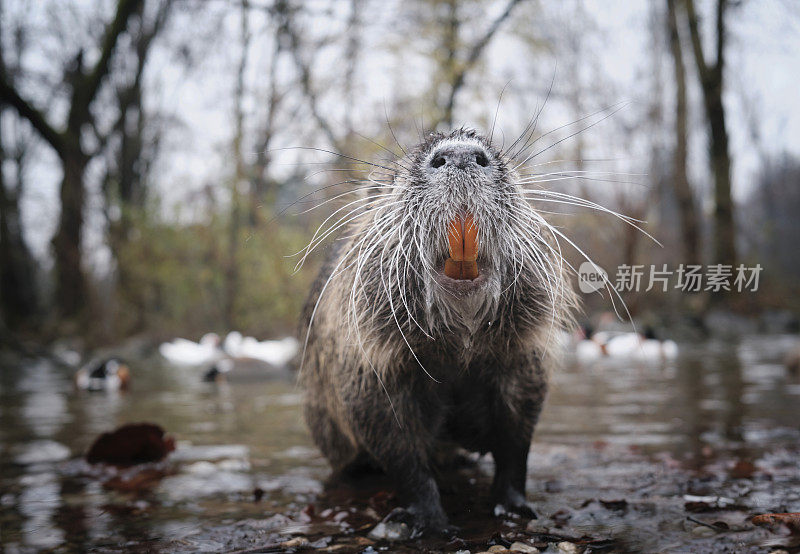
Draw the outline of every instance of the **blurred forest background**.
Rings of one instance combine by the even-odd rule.
[[[295,272],[291,254],[301,249],[332,207],[302,213],[366,176],[365,166],[351,159],[380,160],[404,146],[413,145],[425,131],[469,125],[488,132],[497,117],[495,138],[508,145],[542,109],[536,130],[547,150],[529,163],[540,172],[569,171],[570,179],[555,175],[546,186],[586,198],[647,222],[646,229],[663,243],[663,248],[614,218],[580,210],[554,216],[570,237],[611,273],[619,264],[741,263],[764,266],[759,291],[720,298],[653,291],[625,297],[633,313],[700,313],[719,306],[748,314],[777,309],[798,310],[800,264],[796,245],[800,233],[800,105],[796,100],[800,58],[800,5],[790,0],[665,0],[637,2],[510,0],[0,0],[0,180],[0,333],[46,338],[78,334],[97,344],[140,333],[160,337],[236,329],[261,337],[291,332],[315,268]],[[608,298],[587,298],[588,309],[609,309]]]

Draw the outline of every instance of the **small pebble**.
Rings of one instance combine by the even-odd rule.
[[[703,538],[711,537],[717,534],[714,530],[708,527],[702,526],[697,526],[691,532],[694,537]]]
[[[541,520],[532,520],[527,523],[526,529],[528,532],[535,533],[549,533],[549,527]]]
[[[454,553],[456,554],[471,554],[470,550],[459,550]]]
[[[349,514],[347,511],[339,511],[334,515],[332,519],[336,522],[340,522],[347,518]]]
[[[283,542],[281,546],[287,548],[291,548],[303,546],[307,545],[309,542],[306,537],[297,537]]]
[[[506,552],[509,550],[508,549],[501,545],[492,545],[488,550],[488,552],[492,553],[499,552]]]
[[[397,540],[408,540],[411,536],[411,530],[407,524],[399,522],[379,522],[368,535],[369,538],[375,540],[388,540],[392,541]]]
[[[529,554],[539,554],[540,550],[535,547],[529,545],[521,542],[515,542],[510,545],[509,550],[513,552],[519,552]]]
[[[549,480],[544,483],[544,487],[546,492],[552,493],[556,493],[563,492],[564,487],[562,482],[557,480]]]
[[[578,546],[570,542],[566,541],[563,541],[557,544],[558,550],[567,554],[577,554],[579,550],[578,551]]]
[[[332,540],[332,537],[322,537],[322,538],[308,544],[309,548],[318,549],[325,548],[329,545]]]

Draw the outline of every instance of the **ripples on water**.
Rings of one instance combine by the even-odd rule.
[[[5,359],[0,381],[0,541],[8,552],[56,548],[79,551],[89,548],[134,548],[145,551],[169,539],[170,550],[219,551],[227,547],[202,533],[207,525],[235,525],[243,519],[268,528],[266,514],[299,509],[319,496],[329,469],[311,444],[300,415],[301,392],[287,378],[221,387],[202,383],[198,371],[165,367],[153,360],[132,360],[133,388],[129,393],[84,393],[73,390],[70,372],[44,360],[14,362]],[[539,425],[533,450],[531,479],[536,480],[537,462],[544,466],[573,449],[602,445],[629,448],[677,459],[700,459],[713,449],[725,449],[747,459],[764,459],[785,448],[797,448],[800,435],[800,383],[786,375],[780,358],[798,338],[758,336],[733,343],[714,342],[684,347],[679,360],[666,366],[637,366],[603,361],[587,368],[571,363],[554,375],[551,394]],[[147,491],[137,495],[104,489],[97,471],[79,459],[97,435],[125,422],[157,422],[178,439],[178,450],[158,470],[165,475]],[[624,464],[612,464],[597,473],[596,480],[615,479],[614,472],[626,471]],[[800,511],[800,500],[789,498],[788,508]],[[261,503],[252,502],[255,489],[263,496]],[[568,483],[569,475],[555,476]]]

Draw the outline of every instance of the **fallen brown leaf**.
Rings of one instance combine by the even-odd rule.
[[[776,527],[782,525],[786,525],[787,528],[794,533],[800,533],[800,513],[773,513],[771,514],[762,514],[751,517],[751,520],[753,524],[770,528]]]
[[[90,464],[103,463],[119,467],[126,467],[144,463],[160,461],[175,449],[175,443],[173,438],[165,434],[164,430],[158,425],[150,423],[125,424],[114,431],[101,434],[92,445],[86,455],[86,459]]]
[[[755,465],[751,462],[744,460],[738,460],[734,465],[729,471],[730,477],[737,479],[742,479],[751,478],[757,469]]]

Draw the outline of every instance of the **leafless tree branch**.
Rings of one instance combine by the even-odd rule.
[[[434,127],[443,122],[451,126],[456,96],[463,86],[467,75],[468,71],[472,69],[483,52],[502,25],[508,18],[511,14],[514,8],[524,0],[510,0],[503,11],[492,23],[485,33],[473,46],[470,50],[465,61],[457,71],[452,82],[449,95],[441,118]]]
[[[58,131],[48,123],[41,111],[36,108],[28,101],[22,98],[15,88],[7,81],[7,75],[3,71],[0,75],[0,99],[15,109],[22,118],[26,119],[48,144],[60,155],[66,147],[64,135]]]

